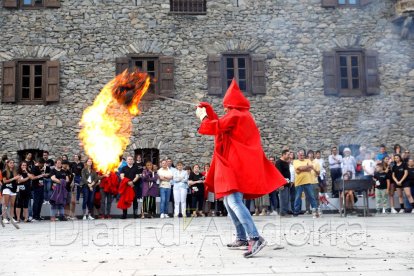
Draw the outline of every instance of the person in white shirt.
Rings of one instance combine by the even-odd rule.
[[[344,154],[344,156],[342,160],[342,173],[345,174],[346,172],[350,172],[351,176],[351,179],[355,179],[356,162],[355,158],[350,154],[352,153],[350,149],[351,148],[345,148],[343,152]]]
[[[362,167],[364,175],[364,179],[372,179],[373,176],[375,172],[375,165],[376,167],[375,161],[374,161],[370,152],[368,152],[365,154],[365,158],[362,162]]]
[[[186,170],[183,169],[183,165],[182,161],[177,163],[177,168],[173,173],[173,180],[174,186],[173,184],[174,204],[174,217],[179,217],[180,215],[182,216],[186,214],[186,200],[188,185],[188,180],[189,176]],[[181,207],[181,213],[180,210],[180,205]]]
[[[167,161],[168,160],[163,160],[161,163],[161,167],[158,171],[159,180],[160,196],[160,218],[168,218],[168,205],[170,197],[171,189],[171,180],[173,179],[173,175],[172,171],[168,168]]]

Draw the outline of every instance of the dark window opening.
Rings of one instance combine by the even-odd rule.
[[[131,61],[131,65],[132,69],[137,69],[140,71],[148,73],[149,75],[154,81],[152,81],[150,86],[149,88],[149,92],[156,92],[158,91],[158,87],[157,82],[159,72],[158,59],[156,58],[133,58]]]
[[[25,160],[27,153],[32,153],[32,160],[35,162],[41,158],[43,157],[43,150],[35,149],[27,149],[25,150],[21,150],[17,151],[17,152],[19,159],[19,163]]]
[[[339,70],[340,86],[340,90],[345,92],[356,91],[361,91],[361,85],[362,57],[361,53],[355,53],[349,52],[351,53],[338,53],[339,63]]]
[[[206,14],[206,0],[170,0],[170,12],[172,13],[185,14],[191,14],[195,15]]]
[[[151,162],[159,167],[159,160],[160,162],[159,155],[159,149],[153,148],[142,148],[140,149],[136,149],[134,150],[135,160],[137,155],[141,155],[143,162],[151,161]]]
[[[44,77],[44,62],[38,63],[32,63],[21,62],[19,65],[20,78],[19,79],[18,99],[21,101],[39,102],[43,102],[45,92]]]
[[[249,88],[250,82],[248,77],[249,75],[248,60],[248,56],[225,56],[225,71],[224,69],[226,84],[228,88],[233,78],[235,78],[239,85],[240,89],[244,92],[249,92]]]

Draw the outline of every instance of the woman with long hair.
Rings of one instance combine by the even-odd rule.
[[[14,209],[15,205],[17,188],[17,180],[20,179],[20,175],[18,174],[13,160],[10,159],[5,162],[5,169],[2,173],[3,177],[2,193],[3,197],[2,211],[3,215],[3,223],[9,223],[5,215],[6,211],[10,206],[10,216],[13,221],[18,222],[14,219],[15,215]]]
[[[16,217],[18,222],[22,221],[21,220],[21,209],[23,209],[24,222],[30,222],[28,214],[28,207],[30,199],[31,187],[31,181],[34,177],[33,174],[29,173],[28,168],[28,164],[25,160],[19,164],[18,173],[21,177],[17,180],[18,184],[17,188],[16,205]]]
[[[62,185],[62,179],[69,183],[69,177],[64,169],[63,171],[62,159],[58,158],[55,163],[55,167],[51,172],[52,188],[53,192],[50,199],[51,209],[51,220],[52,222],[56,221],[56,218],[58,215],[60,220],[65,221],[67,220],[64,214],[64,206],[66,203],[67,196],[66,185],[64,188]]]
[[[142,175],[142,185],[143,207],[143,211],[141,214],[141,218],[146,218],[144,217],[151,218],[156,215],[156,197],[159,196],[159,189],[157,184],[158,178],[158,172],[153,170],[153,165],[151,161],[147,161],[143,170]]]
[[[411,189],[408,181],[406,181],[408,174],[407,164],[404,163],[400,155],[395,153],[394,158],[395,164],[393,167],[392,172],[392,177],[396,185],[397,191],[399,196],[400,204],[401,209],[400,209],[399,213],[403,213],[405,212],[402,192],[404,191],[405,194],[412,208],[413,206],[414,208],[414,200],[411,194]]]
[[[92,215],[93,211],[93,202],[95,187],[97,183],[98,179],[97,173],[93,167],[93,162],[91,158],[88,158],[82,171],[82,177],[81,181],[83,197],[82,207],[83,213],[83,220],[92,220],[94,219]]]

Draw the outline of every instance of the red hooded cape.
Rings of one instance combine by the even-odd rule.
[[[118,189],[119,183],[118,177],[115,172],[111,172],[108,177],[105,177],[101,179],[100,186],[102,190],[106,193],[111,193],[109,194],[115,195],[118,193]]]
[[[234,79],[224,96],[223,103],[224,107],[231,107],[228,113],[219,119],[216,114],[208,103],[201,103],[199,106],[206,108],[208,118],[203,120],[198,131],[201,134],[215,136],[215,147],[210,169],[208,173],[205,181],[208,191],[215,192],[217,199],[235,192],[240,192],[244,194],[244,198],[251,199],[259,197],[269,193],[286,184],[286,180],[273,164],[268,160],[263,151],[261,144],[260,133],[250,112],[249,113],[250,104],[240,90]]]
[[[119,192],[120,196],[120,198],[117,205],[117,208],[122,209],[127,209],[132,205],[135,195],[134,189],[130,186],[128,185],[129,179],[125,177],[121,180],[120,184],[118,192]]]

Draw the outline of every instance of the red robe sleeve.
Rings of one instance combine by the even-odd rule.
[[[125,177],[124,177],[120,183],[119,189],[118,191],[120,195],[120,198],[117,205],[117,208],[122,209],[127,209],[132,205],[135,195],[134,189],[130,186],[128,185],[129,179]]]

